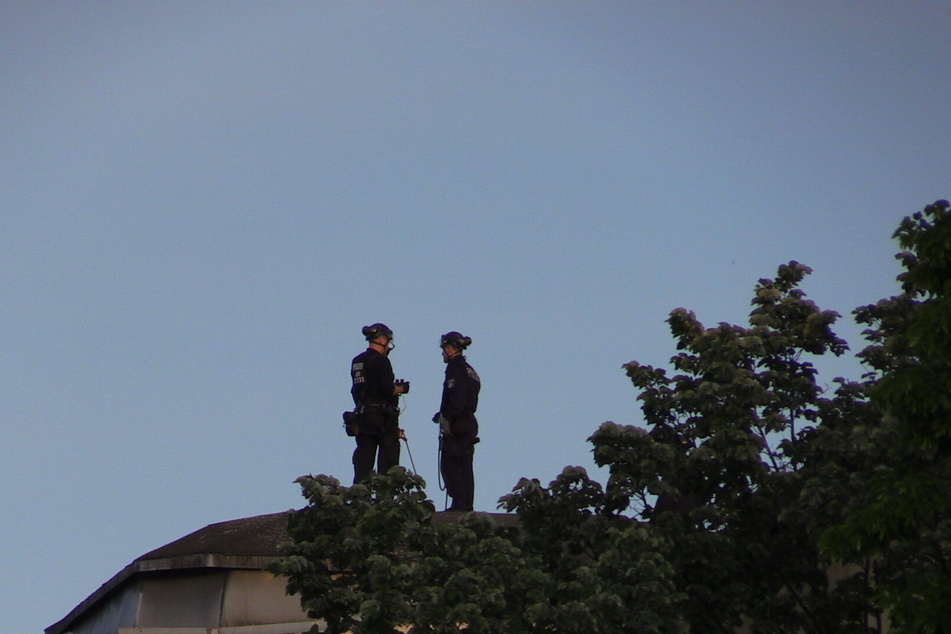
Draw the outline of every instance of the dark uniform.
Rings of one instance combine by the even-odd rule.
[[[475,416],[481,384],[479,376],[462,355],[458,354],[447,361],[439,416],[444,420],[441,441],[442,448],[441,471],[448,495],[453,499],[450,510],[473,511],[474,493],[473,459],[474,446],[478,441],[478,423]]]
[[[394,394],[394,375],[391,363],[385,355],[371,348],[354,358],[351,364],[352,396],[359,415],[359,431],[356,437],[356,447],[352,460],[354,467],[354,485],[372,473],[375,458],[378,473],[386,473],[391,467],[399,464],[400,452],[398,418],[398,395]]]

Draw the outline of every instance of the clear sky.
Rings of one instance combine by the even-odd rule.
[[[851,309],[896,293],[893,232],[902,217],[951,194],[951,54],[948,47],[951,6],[948,2],[364,2],[21,2],[0,4],[0,507],[1,630],[34,633],[55,622],[137,556],[211,523],[301,506],[296,476],[324,472],[350,482],[352,443],[339,424],[349,401],[348,361],[365,347],[360,327],[380,320],[396,331],[395,374],[413,382],[402,421],[416,465],[440,509],[434,424],[443,371],[438,335],[456,329],[474,339],[467,357],[483,378],[475,506],[489,512],[523,475],[550,482],[566,464],[593,467],[587,438],[603,421],[638,424],[636,393],[620,367],[631,360],[662,366],[676,352],[664,320],[674,307],[689,307],[706,324],[746,322],[753,285],[793,258],[815,269],[803,288],[822,307],[844,314],[839,332],[860,349]],[[862,370],[849,359],[824,365],[823,381]]]

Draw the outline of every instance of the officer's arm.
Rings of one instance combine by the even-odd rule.
[[[468,401],[468,377],[464,367],[455,365],[451,365],[447,374],[447,380],[451,381],[451,386],[447,391],[447,410],[442,413],[449,418],[455,418],[461,416],[465,411]]]
[[[395,378],[390,361],[384,357],[379,361],[378,376],[378,381],[379,393],[383,395],[396,395],[396,389],[394,384]]]

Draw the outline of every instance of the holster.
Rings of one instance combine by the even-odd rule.
[[[360,432],[360,428],[359,423],[362,416],[358,411],[345,411],[342,415],[344,428],[347,435],[351,437],[357,436]]]

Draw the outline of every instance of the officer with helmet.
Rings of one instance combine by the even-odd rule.
[[[393,370],[388,355],[394,347],[392,330],[382,323],[376,323],[362,328],[362,333],[369,343],[368,349],[353,359],[351,365],[352,395],[359,421],[356,436],[356,447],[352,459],[354,470],[354,485],[364,479],[373,471],[374,461],[377,465],[377,472],[386,473],[391,467],[399,464],[400,451],[398,418],[399,412],[398,405],[399,395],[409,391],[409,382],[395,381]]]
[[[443,360],[446,366],[440,410],[432,419],[441,425],[441,471],[448,495],[453,499],[449,511],[473,511],[474,491],[473,460],[475,444],[479,442],[477,421],[475,415],[481,383],[478,374],[468,363],[462,353],[471,343],[471,339],[454,330],[440,337]]]

